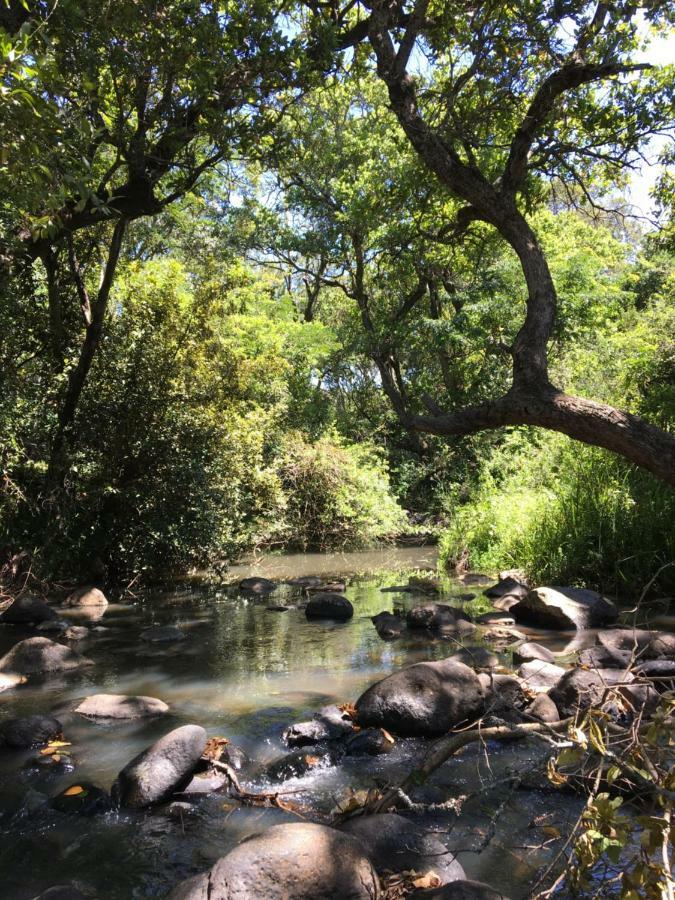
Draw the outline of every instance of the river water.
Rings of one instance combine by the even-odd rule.
[[[75,881],[101,900],[160,897],[183,878],[207,868],[246,834],[295,817],[285,811],[234,807],[224,794],[212,794],[200,802],[192,815],[170,816],[164,808],[143,812],[109,812],[88,817],[55,812],[45,800],[71,784],[87,782],[108,790],[120,769],[134,756],[169,729],[193,722],[243,748],[259,767],[287,752],[279,738],[286,725],[309,717],[324,704],[354,701],[369,684],[409,662],[446,657],[457,648],[427,636],[383,642],[369,619],[379,611],[426,602],[424,596],[381,592],[382,587],[405,583],[411,570],[436,570],[434,549],[417,548],[346,554],[267,556],[229,570],[228,581],[254,574],[281,580],[306,575],[346,577],[356,616],[348,623],[308,622],[301,610],[269,611],[270,602],[300,600],[299,592],[284,584],[268,599],[244,597],[236,588],[197,581],[156,590],[112,605],[77,649],[96,663],[80,672],[30,682],[0,695],[0,718],[37,713],[56,715],[63,724],[75,766],[74,772],[40,771],[26,763],[34,753],[0,750],[0,899],[28,900],[52,884]],[[440,828],[450,848],[457,851],[469,877],[487,880],[516,900],[530,895],[532,877],[554,851],[556,831],[562,834],[578,813],[578,801],[543,790],[519,790],[506,804],[490,834],[497,800],[479,790],[490,778],[535,767],[542,752],[530,743],[468,751],[445,767],[426,790],[431,801],[476,792],[460,817],[446,813],[427,817],[429,828]],[[357,789],[402,776],[425,749],[422,741],[400,740],[386,758],[351,758],[340,764],[285,783],[280,789],[297,791],[293,799],[327,815],[348,788]],[[160,698],[170,705],[170,713],[158,719],[109,724],[88,721],[73,712],[78,699],[93,693],[141,694]],[[187,641],[166,646],[143,644],[139,633],[151,624],[178,624],[188,635]],[[7,625],[0,630],[0,653],[34,632]],[[443,600],[460,604],[459,595],[482,590],[455,580],[444,584]],[[534,637],[560,650],[570,635],[538,634]],[[255,770],[245,785],[252,790],[271,787]]]

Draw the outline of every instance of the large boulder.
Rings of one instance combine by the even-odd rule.
[[[454,726],[475,720],[483,711],[484,693],[482,684],[474,671],[460,662],[449,660],[417,663],[392,674],[368,688],[356,701],[357,719],[359,726],[381,727],[393,733],[405,736],[435,736],[445,733]]]
[[[375,900],[380,896],[378,877],[360,842],[350,836],[330,827],[309,823],[294,823],[274,826],[245,840],[217,862],[208,872],[190,879],[172,891],[167,900],[277,900]]]
[[[630,684],[634,679],[633,675],[617,669],[588,670],[579,668],[573,668],[566,672],[549,692],[549,696],[555,703],[561,718],[565,718],[586,710],[590,707],[598,707],[611,697],[612,691],[622,684]]]
[[[56,671],[72,670],[87,665],[93,665],[92,661],[83,657],[68,647],[50,640],[44,637],[33,637],[18,643],[0,659],[0,673],[7,673],[21,675],[41,674]]]
[[[19,625],[32,624],[36,625],[58,619],[57,613],[41,598],[33,596],[17,597],[0,615],[0,624],[14,624]]]
[[[532,660],[522,664],[518,670],[518,675],[526,684],[531,690],[540,691],[546,691],[550,688],[556,685],[565,673],[565,669],[554,664],[541,660]]]
[[[305,609],[305,614],[308,619],[329,619],[343,621],[351,619],[354,613],[354,609],[350,601],[340,593],[334,592],[320,592],[313,595],[309,601]]]
[[[415,607],[409,610],[406,617],[408,628],[413,629],[425,629],[445,633],[451,633],[468,634],[473,632],[476,626],[461,609],[446,604],[432,603]]]
[[[510,609],[517,622],[534,626],[566,630],[574,628],[581,629],[601,626],[615,621],[618,616],[618,610],[612,602],[595,591],[566,587],[540,587],[532,590]]]
[[[102,591],[96,587],[86,586],[77,589],[70,594],[65,601],[67,605],[73,607],[93,607],[102,611],[108,606],[108,600]]]
[[[123,807],[140,808],[164,801],[174,792],[180,790],[187,785],[206,747],[207,738],[206,731],[198,725],[185,725],[169,732],[129,762],[119,774],[112,790],[114,800]]]
[[[87,697],[75,708],[75,712],[89,718],[112,719],[133,719],[160,715],[169,711],[169,706],[159,699],[145,696],[133,696],[110,694],[96,694]]]
[[[510,576],[501,579],[495,584],[488,588],[484,592],[485,596],[491,599],[498,599],[506,596],[521,597],[525,597],[530,590],[527,586]]]
[[[62,731],[62,724],[54,717],[39,715],[31,715],[29,716],[12,718],[3,720],[0,724],[0,745],[12,749],[22,749],[44,744],[56,738]]]
[[[422,875],[434,871],[444,884],[464,878],[465,874],[462,866],[440,841],[425,829],[396,814],[385,813],[352,818],[343,824],[342,829],[360,841],[376,870],[381,874],[386,870],[397,872],[414,870]]]
[[[599,631],[595,639],[597,645],[611,651],[619,650],[633,654],[643,659],[675,658],[675,634],[667,632],[651,631],[634,628],[618,628]]]

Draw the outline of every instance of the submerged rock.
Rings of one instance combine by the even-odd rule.
[[[601,626],[616,620],[618,616],[618,610],[612,602],[595,591],[568,587],[539,587],[530,591],[511,610],[518,623],[558,629],[582,629]]]
[[[93,664],[91,660],[81,656],[68,647],[50,640],[44,637],[33,637],[20,642],[0,659],[0,672],[21,675],[43,674],[55,671],[71,670]]]
[[[292,579],[287,582],[290,586],[302,588],[321,588],[323,584],[323,579],[318,576],[300,576],[300,577]]]
[[[108,605],[108,600],[100,589],[94,587],[86,586],[77,589],[70,594],[65,601],[67,605],[73,607],[94,607],[100,610],[104,610]]]
[[[240,581],[238,586],[240,591],[247,593],[262,595],[268,594],[277,589],[278,584],[272,580],[261,577],[249,577]]]
[[[400,815],[385,813],[352,818],[343,824],[342,830],[360,841],[378,873],[382,873],[387,870],[397,872],[413,870],[421,875],[433,870],[444,884],[466,877],[462,866],[440,841],[426,830]]]
[[[483,625],[510,626],[515,626],[515,618],[507,611],[497,610],[480,615],[476,619],[476,623]]]
[[[394,748],[395,744],[394,740],[380,728],[364,728],[348,737],[345,744],[345,752],[347,756],[373,756],[386,755]]]
[[[445,633],[456,633],[465,634],[472,633],[476,627],[463,610],[446,604],[432,603],[412,608],[407,614],[407,624],[410,629],[425,629]]]
[[[349,835],[327,826],[309,823],[294,823],[274,826],[245,840],[217,862],[209,871],[188,880],[173,890],[166,900],[276,900],[376,900],[380,895],[378,877],[360,842]]]
[[[71,641],[77,641],[85,639],[89,636],[90,632],[88,628],[84,626],[70,626],[65,631],[65,638]]]
[[[169,711],[169,706],[157,698],[142,696],[133,696],[110,694],[97,694],[88,696],[76,707],[75,712],[90,718],[115,719],[133,719],[160,715]]]
[[[64,789],[49,801],[51,805],[57,811],[68,814],[93,815],[108,810],[111,804],[109,795],[99,787],[86,782],[79,782]]]
[[[275,782],[302,777],[311,771],[333,765],[337,759],[337,755],[334,750],[303,749],[294,751],[285,755],[269,764],[265,769],[265,776],[271,781]]]
[[[55,718],[50,716],[36,715],[12,718],[3,720],[0,724],[0,747],[5,747],[13,749],[21,749],[48,743],[62,733],[62,724]]]
[[[412,665],[390,675],[368,688],[356,702],[358,724],[363,727],[381,727],[395,734],[406,736],[434,736],[442,734],[458,724],[475,720],[483,710],[484,698],[483,687],[475,672],[460,662],[450,659],[437,662],[423,662]]]
[[[370,618],[375,626],[378,634],[382,639],[387,640],[395,639],[400,636],[406,625],[405,620],[400,616],[391,613],[387,611],[383,611]]]
[[[0,624],[15,624],[19,625],[32,624],[38,624],[58,619],[57,613],[41,598],[33,596],[26,596],[15,599],[0,615]]]
[[[136,808],[148,806],[165,800],[188,784],[206,746],[207,737],[205,729],[196,725],[185,725],[169,732],[129,762],[119,774],[112,790],[114,800],[121,806]]]
[[[341,594],[334,592],[322,592],[313,595],[309,601],[305,609],[305,614],[308,619],[331,619],[343,621],[350,619],[354,615],[354,610],[353,606],[349,600]]]
[[[289,746],[296,747],[308,746],[326,741],[335,740],[353,732],[354,724],[349,715],[333,705],[325,707],[315,714],[312,720],[293,724],[286,729],[283,734],[283,739]]]

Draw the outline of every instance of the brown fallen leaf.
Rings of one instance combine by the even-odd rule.
[[[414,878],[412,884],[417,889],[424,889],[433,888],[441,886],[441,878],[434,872],[429,872],[424,875]]]
[[[85,788],[79,785],[73,785],[64,791],[63,796],[76,796],[81,794],[85,792]]]
[[[208,739],[204,752],[202,756],[208,759],[219,760],[225,748],[230,742],[227,738],[218,736]]]

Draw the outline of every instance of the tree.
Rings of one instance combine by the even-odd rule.
[[[513,363],[510,388],[498,398],[446,412],[430,402],[423,413],[411,405],[396,378],[385,371],[382,383],[405,428],[442,435],[466,434],[507,425],[536,424],[618,453],[669,483],[675,483],[675,437],[628,412],[563,392],[550,381],[548,351],[557,313],[556,292],[548,261],[527,214],[545,198],[548,185],[557,179],[580,186],[592,203],[602,191],[603,181],[621,179],[639,158],[640,149],[652,135],[666,131],[672,112],[672,82],[669,69],[657,70],[637,60],[640,20],[653,24],[673,24],[673,7],[669,4],[560,3],[541,0],[517,7],[503,3],[458,5],[418,0],[414,3],[379,1],[349,6],[336,20],[349,23],[333,29],[334,48],[354,47],[357,60],[369,49],[399,124],[414,149],[445,191],[461,202],[452,231],[457,242],[477,223],[488,223],[517,255],[528,292],[523,323],[508,351]],[[314,5],[315,28],[330,29],[323,4]]]

